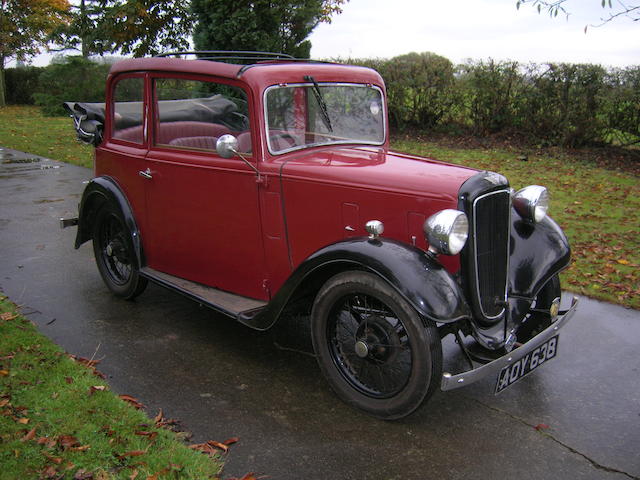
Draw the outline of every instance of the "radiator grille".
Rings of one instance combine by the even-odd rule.
[[[498,317],[503,313],[506,294],[509,251],[510,199],[510,194],[506,189],[482,195],[475,199],[473,206],[473,224],[475,244],[475,259],[476,291],[481,312],[484,317],[489,319]]]

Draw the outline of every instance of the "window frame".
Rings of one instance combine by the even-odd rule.
[[[121,74],[114,78],[110,85],[108,104],[109,114],[108,136],[109,140],[115,143],[130,146],[134,146],[137,148],[146,148],[148,145],[148,102],[147,96],[148,92],[147,81],[147,74],[139,72]],[[115,106],[116,102],[115,97],[116,89],[121,81],[132,78],[138,78],[142,80],[142,141],[141,143],[136,142],[114,136],[116,131],[115,110]]]
[[[148,73],[150,108],[150,117],[151,132],[148,139],[149,149],[184,154],[196,154],[209,156],[213,155],[217,158],[221,158],[215,149],[211,150],[202,148],[171,145],[156,143],[157,135],[159,131],[160,119],[160,114],[158,104],[158,97],[156,87],[156,81],[162,79],[194,81],[205,83],[213,83],[233,87],[243,92],[246,98],[249,121],[249,129],[252,145],[252,152],[242,152],[243,156],[250,159],[256,156],[256,138],[255,131],[256,127],[255,122],[256,117],[254,113],[252,93],[250,89],[243,83],[228,78],[208,75],[199,75],[177,72],[165,72],[152,72]]]
[[[372,88],[379,92],[381,101],[382,129],[382,138],[380,142],[371,142],[351,140],[348,141],[298,145],[282,150],[274,150],[271,145],[269,133],[269,122],[268,101],[267,97],[270,91],[285,88],[290,88],[305,87],[305,89],[313,88],[315,84],[308,82],[285,83],[273,84],[264,89],[263,96],[263,116],[265,140],[268,152],[274,156],[279,156],[294,151],[317,147],[326,147],[353,144],[358,145],[377,146],[381,146],[385,144],[387,138],[388,132],[387,106],[384,91],[380,86],[368,83],[348,82],[329,82],[318,82],[319,87],[328,86],[345,87]]]

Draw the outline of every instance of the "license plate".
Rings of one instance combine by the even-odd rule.
[[[499,393],[540,366],[553,358],[557,355],[559,335],[556,335],[523,357],[503,368],[499,375],[496,385],[495,394]]]

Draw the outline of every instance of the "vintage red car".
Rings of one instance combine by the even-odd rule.
[[[310,319],[313,344],[320,368],[340,398],[378,418],[398,419],[414,411],[438,389],[451,390],[492,374],[498,392],[557,355],[558,331],[575,311],[576,299],[567,311],[560,311],[559,272],[569,265],[570,251],[566,236],[547,214],[548,190],[536,184],[514,193],[506,179],[499,174],[390,151],[385,86],[380,74],[368,68],[294,59],[278,54],[242,52],[198,52],[194,60],[185,54],[119,61],[108,75],[105,104],[67,103],[80,138],[95,145],[95,177],[85,188],[77,218],[63,220],[63,226],[78,224],[76,247],[92,239],[98,269],[114,295],[130,299],[140,294],[149,280],[186,295],[257,330],[269,329],[286,311]],[[443,372],[442,338],[453,334],[469,368]]]

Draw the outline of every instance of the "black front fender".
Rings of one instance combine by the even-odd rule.
[[[272,326],[286,305],[297,290],[307,284],[319,285],[335,274],[348,269],[369,271],[379,276],[395,289],[424,317],[440,323],[450,323],[470,316],[470,311],[461,289],[453,277],[434,257],[415,247],[390,239],[370,239],[363,236],[338,242],[325,247],[310,256],[298,267],[281,288],[263,312],[252,319],[239,319],[252,327],[263,330]]]
[[[92,239],[95,219],[98,212],[106,203],[111,203],[119,209],[123,216],[125,223],[129,230],[136,255],[137,267],[143,267],[142,251],[139,231],[130,206],[125,195],[115,181],[112,178],[105,176],[93,178],[88,184],[84,190],[79,209],[78,228],[75,243],[75,248],[77,249],[88,240]]]
[[[541,222],[534,224],[522,219],[514,211],[511,232],[510,278],[509,291],[511,296],[533,299],[537,293],[551,278],[569,265],[571,252],[568,241],[560,227],[549,217],[545,217]]]

